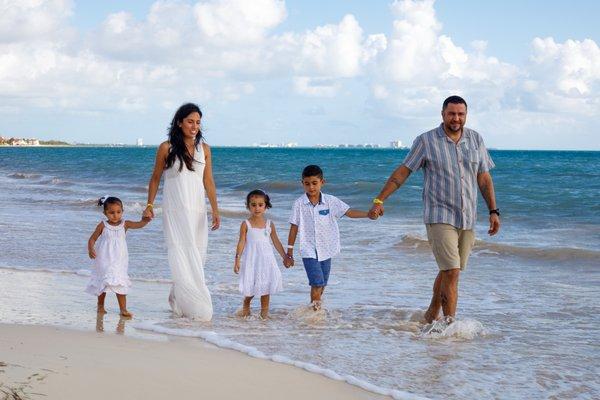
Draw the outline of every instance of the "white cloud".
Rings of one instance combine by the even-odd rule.
[[[393,23],[393,30],[386,49],[381,56],[381,63],[377,65],[378,75],[373,85],[373,96],[378,99],[385,99],[390,112],[400,114],[410,112],[419,114],[437,111],[443,98],[451,94],[478,95],[478,104],[496,108],[508,89],[515,85],[519,73],[516,67],[484,54],[487,43],[480,40],[470,43],[475,51],[470,52],[455,44],[450,37],[442,34],[442,25],[436,18],[433,0],[404,0],[394,2],[391,7],[396,19]]]
[[[524,90],[530,94],[540,110],[551,111],[560,110],[579,113],[592,114],[600,112],[600,49],[595,41],[588,39],[582,41],[568,40],[563,43],[558,43],[552,38],[535,38],[532,43],[531,65],[529,67],[529,78],[524,84]]]
[[[235,45],[262,42],[269,30],[280,24],[286,18],[287,14],[284,1],[276,0],[255,0],[251,1],[243,0],[213,0],[208,2],[200,2],[194,7],[194,11],[198,27],[205,39],[214,42],[218,45]]]
[[[72,2],[69,0],[0,0],[0,43],[35,40],[41,37],[46,39],[51,38],[56,39],[65,33],[65,26],[72,13]]]

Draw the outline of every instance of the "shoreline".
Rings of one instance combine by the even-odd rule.
[[[49,399],[104,399],[107,393],[119,393],[120,398],[136,398],[153,399],[194,397],[259,399],[284,397],[288,399],[325,398],[381,399],[388,398],[346,383],[338,381],[291,366],[247,356],[236,351],[216,347],[204,341],[167,335],[156,335],[156,340],[132,338],[128,336],[99,332],[82,331],[53,326],[34,325],[0,324],[0,391],[8,398],[36,399],[41,397]]]

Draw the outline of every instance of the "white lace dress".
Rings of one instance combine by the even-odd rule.
[[[277,264],[270,237],[271,231],[271,221],[267,220],[265,228],[253,228],[248,220],[246,220],[247,230],[245,247],[242,254],[240,272],[239,290],[245,297],[269,295],[276,293],[282,290],[282,279],[281,272]]]
[[[92,295],[97,296],[105,292],[111,291],[118,294],[126,295],[131,284],[128,274],[128,252],[126,240],[125,219],[121,224],[115,226],[103,221],[104,227],[102,233],[95,244],[96,256],[92,273],[91,278],[86,288],[86,292]]]
[[[206,254],[208,234],[208,226],[204,185],[203,181],[205,162],[205,158],[202,144],[199,144],[194,155],[194,171],[190,171],[184,164],[180,172],[178,158],[172,166],[164,171],[163,208],[163,224],[165,239],[168,250],[168,260],[172,276],[173,283],[169,300],[170,305],[175,315],[205,321],[211,320],[213,311],[211,296],[205,282],[204,269]]]

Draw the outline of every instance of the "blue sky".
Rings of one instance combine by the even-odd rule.
[[[204,111],[203,125],[208,142],[214,145],[250,145],[257,142],[296,142],[302,145],[350,143],[382,143],[398,139],[409,145],[416,135],[438,125],[440,104],[447,95],[459,93],[470,103],[468,126],[481,132],[489,147],[531,149],[575,149],[600,150],[596,124],[600,106],[600,29],[594,17],[600,14],[600,5],[594,1],[551,2],[533,1],[486,2],[461,0],[445,1],[319,1],[236,0],[135,2],[50,0],[46,1],[14,1],[0,18],[0,135],[63,139],[71,142],[130,143],[141,137],[147,145],[161,142],[176,107],[187,100],[199,103]]]

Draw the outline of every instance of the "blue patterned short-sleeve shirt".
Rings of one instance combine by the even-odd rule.
[[[454,143],[445,133],[442,123],[439,127],[418,136],[413,143],[412,147],[403,164],[413,172],[423,167],[424,175],[423,195],[424,205],[424,223],[445,223],[460,229],[473,229],[477,218],[477,200],[478,192],[477,175],[490,170],[495,166],[489,154],[479,133],[468,128],[464,128],[462,136],[458,143]]]
[[[341,200],[332,195],[321,193],[319,202],[314,206],[305,194],[298,198],[294,203],[289,222],[298,226],[298,236],[300,247],[300,253],[302,258],[313,258],[324,261],[340,253],[340,238],[337,220],[343,216],[349,210],[349,206]]]

